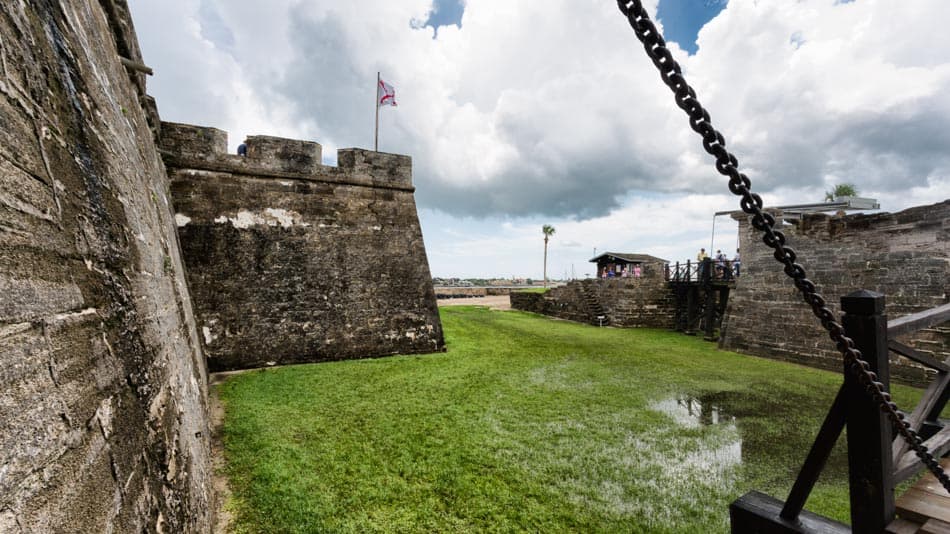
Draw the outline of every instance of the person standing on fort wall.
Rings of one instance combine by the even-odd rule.
[[[704,248],[701,248],[696,258],[698,262],[702,262],[703,261],[709,257]]]
[[[740,265],[741,267],[740,254],[739,250],[737,247],[735,255],[732,261],[734,272],[735,277],[739,277],[740,273]]]

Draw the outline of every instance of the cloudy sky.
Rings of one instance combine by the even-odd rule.
[[[229,132],[232,148],[247,135],[262,134],[313,140],[323,144],[325,164],[335,164],[336,148],[372,147],[376,72],[395,87],[398,106],[380,111],[380,150],[413,156],[415,194],[433,276],[542,276],[543,223],[557,228],[549,250],[549,276],[590,273],[593,250],[645,253],[676,261],[692,257],[701,245],[710,248],[714,212],[738,208],[730,193],[612,0],[267,0],[129,0],[146,63],[156,70],[148,83],[163,119],[218,127]],[[836,183],[854,183],[862,195],[877,198],[886,212],[950,198],[950,57],[950,2],[939,0],[646,0],[647,9],[659,22],[688,78],[767,205],[820,201]],[[735,250],[735,223],[720,216],[712,249]]]

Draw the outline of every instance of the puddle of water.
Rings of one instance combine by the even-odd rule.
[[[677,424],[689,428],[698,428],[702,426],[725,424],[735,426],[736,418],[723,412],[719,405],[688,396],[677,396],[653,403],[648,407],[652,410],[661,412],[671,417]]]
[[[820,421],[801,420],[801,413],[821,412],[821,406],[810,406],[805,402],[774,403],[774,399],[720,392],[701,396],[679,395],[651,403],[648,407],[669,417],[679,426],[685,429],[716,428],[719,436],[735,436],[734,440],[716,440],[688,453],[688,461],[700,465],[722,468],[739,464],[747,464],[754,469],[766,467],[778,473],[786,472],[791,477],[795,476],[815,436]],[[828,480],[847,476],[843,446],[840,442],[833,452],[822,474],[823,479]]]
[[[658,411],[670,417],[678,425],[688,429],[697,429],[703,427],[718,426],[718,439],[700,440],[700,447],[688,451],[683,461],[695,468],[721,471],[742,463],[742,441],[736,417],[726,413],[719,405],[691,396],[676,396],[649,404],[651,410]]]

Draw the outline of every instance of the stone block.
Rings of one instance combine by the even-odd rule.
[[[405,187],[412,187],[411,173],[412,163],[409,156],[352,148],[338,150],[338,166],[348,174],[356,177],[369,179],[378,185],[391,185]]]
[[[317,173],[322,165],[322,146],[316,142],[288,139],[270,136],[257,135],[247,137],[245,143],[247,147],[247,157],[249,164],[267,170],[307,175]]]
[[[193,158],[207,160],[227,154],[228,133],[216,128],[161,121],[160,144],[163,150],[184,158]]]

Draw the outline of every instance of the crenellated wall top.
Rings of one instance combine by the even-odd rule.
[[[339,149],[338,154],[338,166],[322,165],[322,146],[315,142],[260,135],[246,137],[246,155],[228,154],[228,132],[215,128],[162,121],[160,147],[166,165],[172,168],[231,173],[266,178],[297,179],[413,191],[411,171],[412,163],[409,156],[353,148]]]

